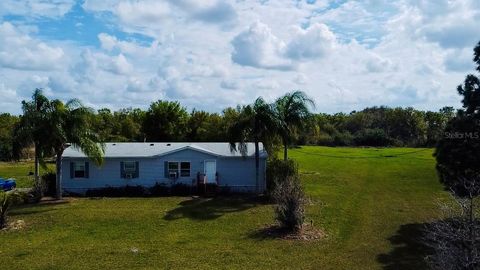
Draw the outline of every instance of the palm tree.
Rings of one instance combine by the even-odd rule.
[[[288,146],[297,129],[304,127],[305,122],[311,114],[310,107],[315,107],[314,101],[307,96],[303,91],[295,91],[294,92],[288,93],[276,100],[275,105],[276,112],[279,123],[279,128],[280,134],[284,148],[284,160],[288,160]]]
[[[247,141],[254,139],[253,140],[255,145],[256,191],[259,194],[259,166],[260,154],[259,143],[263,141],[265,149],[265,144],[271,141],[277,126],[277,123],[272,105],[265,102],[263,98],[258,97],[252,105],[248,105],[241,108],[237,106],[238,116],[235,122],[230,125],[228,132],[231,151],[239,151],[244,157],[247,152]]]
[[[62,187],[61,178],[62,156],[65,149],[69,147],[73,147],[82,151],[89,158],[98,165],[103,164],[104,144],[99,142],[98,136],[91,130],[89,122],[92,110],[82,105],[80,101],[76,99],[72,99],[65,104],[59,100],[53,100],[49,108],[48,116],[49,116],[47,128],[49,135],[49,148],[56,154],[56,199],[62,199]]]
[[[50,102],[41,89],[36,89],[33,94],[31,101],[22,101],[22,108],[23,114],[20,119],[20,122],[15,126],[14,135],[14,150],[15,156],[19,157],[24,149],[31,146],[33,143],[35,151],[35,165],[34,174],[36,191],[40,198],[42,193],[39,175],[39,165],[45,168],[44,156],[48,154],[45,147],[49,136],[48,132],[45,127],[47,116],[47,109],[50,105]]]

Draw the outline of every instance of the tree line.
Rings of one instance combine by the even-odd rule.
[[[339,146],[398,146],[421,147],[433,147],[444,135],[444,130],[447,124],[455,116],[455,110],[451,107],[445,107],[437,111],[425,111],[417,110],[411,107],[403,108],[399,107],[395,108],[383,107],[373,107],[367,108],[361,111],[354,111],[348,114],[343,113],[331,114],[317,114],[312,117],[310,121],[309,129],[303,131],[295,142],[299,144],[316,145]]]
[[[371,107],[363,110],[349,113],[328,114],[324,113],[313,114],[308,117],[304,128],[296,130],[294,136],[286,144],[291,145],[357,146],[395,146],[432,147],[445,135],[443,130],[456,113],[452,107],[445,107],[437,111],[421,111],[410,107],[406,108]],[[241,106],[225,108],[221,113],[212,113],[194,109],[190,112],[178,102],[160,100],[152,103],[147,110],[127,108],[114,111],[104,108],[91,113],[88,120],[92,129],[98,136],[100,141],[109,142],[113,141],[120,142],[180,141],[201,142],[214,142],[229,141],[228,128],[238,119],[242,110]],[[14,159],[13,146],[13,130],[20,121],[21,116],[4,113],[0,115],[0,159],[5,161]]]

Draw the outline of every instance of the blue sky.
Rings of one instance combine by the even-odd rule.
[[[146,107],[157,99],[178,100],[189,109],[194,108],[218,112],[228,106],[250,103],[259,95],[270,101],[288,91],[301,88],[317,102],[317,112],[346,112],[376,105],[399,106],[412,106],[422,109],[437,110],[444,106],[459,106],[459,98],[455,90],[467,73],[473,73],[472,49],[480,39],[480,0],[402,0],[394,1],[372,0],[358,1],[336,0],[233,0],[229,1],[209,0],[186,0],[144,1],[122,0],[115,1],[67,0],[1,0],[0,8],[0,112],[21,113],[20,100],[28,99],[35,88],[43,88],[49,97],[63,99],[78,98],[92,108]]]

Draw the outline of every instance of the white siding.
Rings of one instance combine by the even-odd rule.
[[[228,187],[233,191],[255,191],[255,162],[254,158],[220,158],[216,156],[196,151],[190,149],[186,149],[175,153],[155,158],[107,158],[102,166],[98,167],[91,161],[89,163],[89,179],[75,179],[70,177],[70,162],[87,160],[80,158],[64,158],[62,166],[62,180],[64,190],[72,192],[82,193],[89,189],[108,187],[118,187],[128,185],[136,186],[141,185],[148,187],[160,183],[170,184],[177,183],[191,184],[196,181],[197,173],[204,173],[204,160],[216,160],[220,186]],[[170,179],[164,177],[165,174],[164,161],[176,161],[180,162],[185,161],[191,163],[191,172],[190,177],[181,177],[174,182]],[[139,178],[129,179],[121,178],[120,161],[139,161]],[[263,191],[265,187],[265,159],[263,158],[260,163],[260,190]]]

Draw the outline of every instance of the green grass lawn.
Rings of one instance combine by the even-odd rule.
[[[34,172],[34,165],[33,161],[29,162],[0,162],[0,177],[5,178],[15,178],[17,183],[17,187],[22,188],[29,187],[33,187],[34,176],[29,174]],[[47,162],[47,169],[40,168],[40,175],[48,171],[55,171],[55,165]]]
[[[436,200],[448,198],[437,179],[431,149],[393,148],[389,149],[357,148],[303,147],[289,151],[292,158],[298,161],[307,194],[312,199],[307,209],[308,222],[313,221],[316,226],[324,229],[328,237],[319,241],[299,241],[270,239],[259,234],[259,230],[273,222],[272,205],[241,198],[194,199],[182,197],[149,198],[74,199],[66,204],[30,206],[14,209],[12,219],[24,219],[28,227],[21,231],[0,232],[0,265],[5,269],[156,269],[160,268],[229,269],[420,269],[424,267],[422,260],[423,250],[414,240],[423,223],[436,217]],[[10,167],[3,164],[0,168],[0,175],[6,174],[4,169]]]

